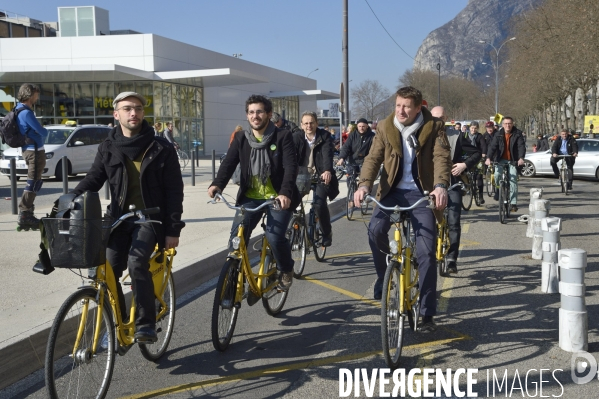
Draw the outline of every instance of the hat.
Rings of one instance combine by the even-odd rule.
[[[274,123],[277,123],[281,118],[280,114],[276,113],[278,112],[273,112],[270,120]]]
[[[135,92],[127,91],[129,92],[123,92],[117,95],[114,100],[112,106],[113,104],[113,108],[116,108],[117,103],[129,97],[134,97],[140,100],[140,101],[144,107],[146,106],[147,102],[146,98],[143,96]]]
[[[427,101],[423,99],[421,105],[427,107],[428,109],[428,103]]]
[[[356,124],[363,123],[368,124],[368,121],[364,118],[360,118],[356,123]]]
[[[494,123],[490,121],[488,121],[487,123],[486,121],[485,127],[494,127]]]

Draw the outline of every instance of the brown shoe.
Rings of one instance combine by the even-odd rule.
[[[291,286],[293,282],[293,271],[289,271],[291,272],[279,272],[278,283],[278,289],[282,291],[288,291],[288,290]]]

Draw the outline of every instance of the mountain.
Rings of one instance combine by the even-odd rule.
[[[490,45],[478,42],[482,40],[492,44],[497,48],[506,40],[511,37],[511,18],[540,5],[545,0],[470,0],[467,6],[451,21],[430,33],[421,45],[415,57],[414,68],[419,69],[436,71],[436,64],[441,63],[441,75],[458,76],[476,80],[486,75],[495,76],[490,64],[483,66],[482,62],[491,63],[490,53],[494,50]],[[507,43],[500,53],[500,63],[505,60]],[[496,58],[493,53],[493,63]]]

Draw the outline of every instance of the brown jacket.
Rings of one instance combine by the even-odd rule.
[[[401,136],[399,131],[394,124],[394,112],[383,121],[379,122],[370,152],[364,161],[361,173],[359,186],[364,186],[371,190],[381,164],[384,164],[376,197],[380,202],[400,180],[398,173],[402,165],[401,159],[403,152]],[[419,182],[423,190],[431,192],[436,184],[442,183],[449,187],[452,164],[450,146],[444,128],[444,124],[439,118],[433,118],[429,110],[422,106],[423,124],[416,134],[421,147],[416,156]],[[434,211],[438,220],[442,219],[442,211]]]

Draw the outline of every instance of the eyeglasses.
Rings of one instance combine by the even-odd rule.
[[[266,113],[266,111],[262,110],[252,110],[247,112],[247,115],[256,115],[260,116]]]
[[[137,112],[142,112],[144,108],[141,106],[124,106],[120,108],[117,110],[122,110],[126,112],[126,113],[130,113],[133,109],[134,110]]]

